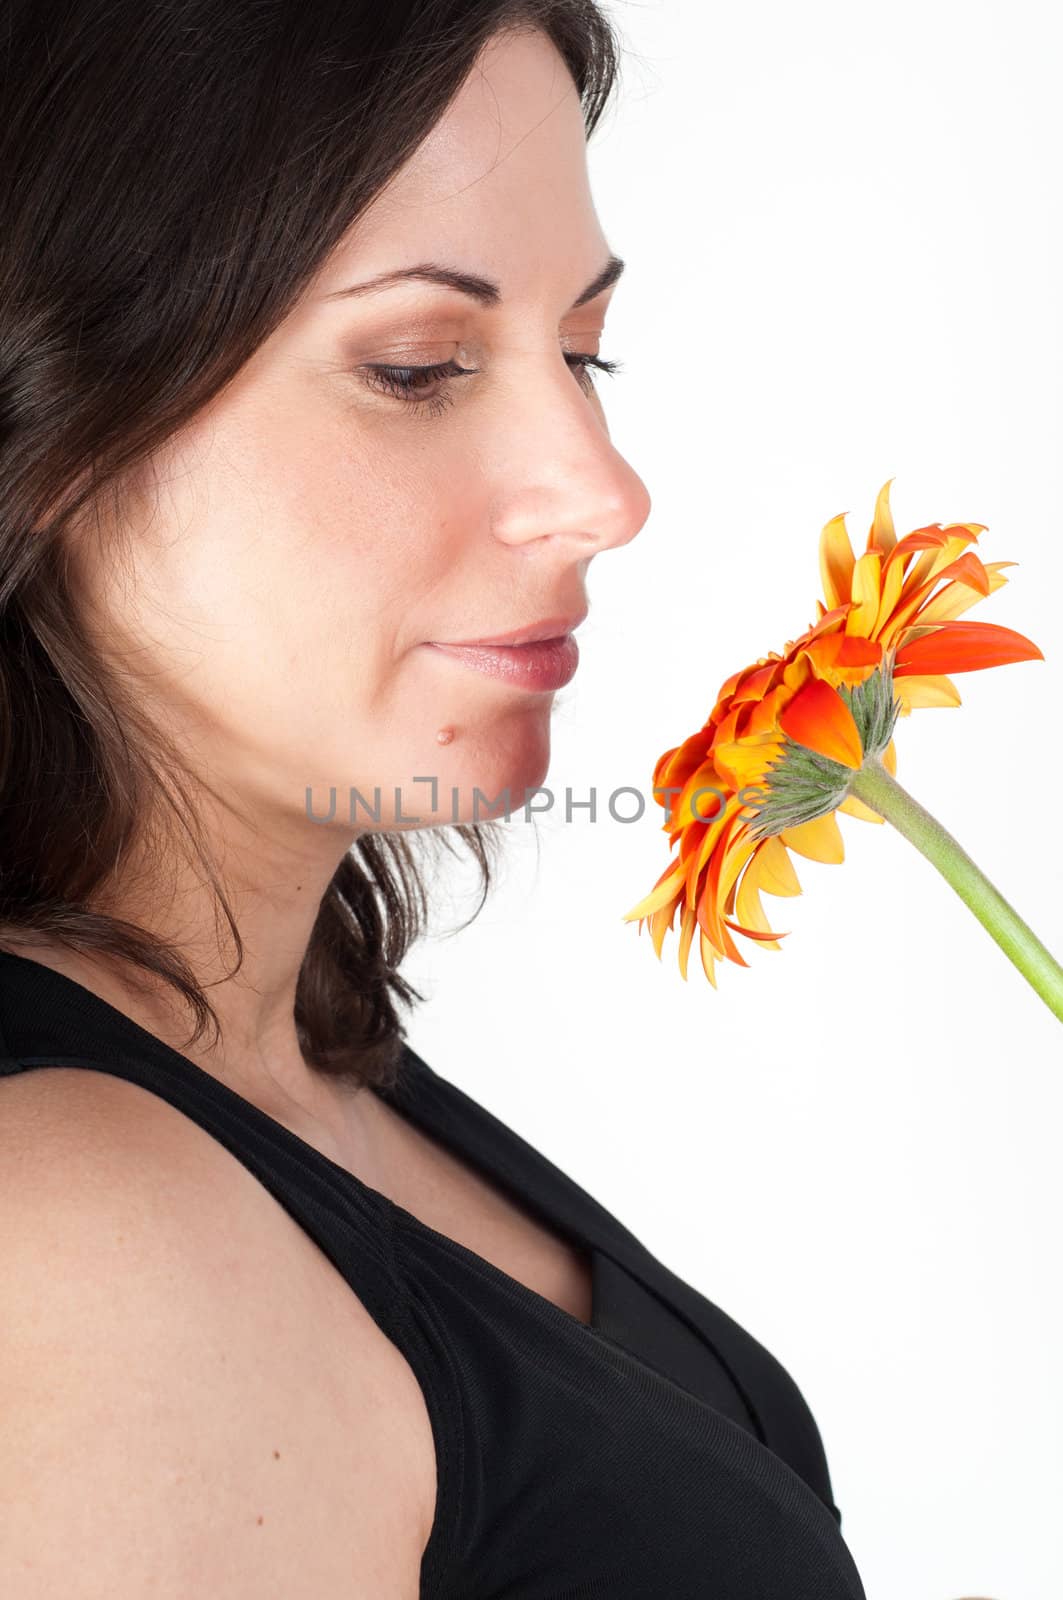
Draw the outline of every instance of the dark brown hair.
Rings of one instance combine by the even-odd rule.
[[[106,911],[108,889],[137,856],[160,862],[159,844],[177,841],[203,868],[232,934],[239,968],[244,948],[193,808],[193,776],[103,658],[79,609],[71,539],[87,515],[102,549],[101,507],[109,504],[118,529],[142,465],[222,389],[284,318],[328,254],[442,116],[493,35],[539,29],[556,45],[577,85],[589,138],[619,77],[618,39],[594,0],[101,0],[0,0],[0,928],[28,942],[36,936],[127,963],[172,986],[194,1012],[193,1043],[218,1018],[179,948]],[[392,1082],[405,1030],[394,1003],[424,999],[396,970],[427,916],[429,881],[418,853],[463,842],[478,863],[483,907],[499,833],[488,823],[358,836],[323,895],[297,987],[295,1018],[305,1059],[321,1072],[358,1084]]]

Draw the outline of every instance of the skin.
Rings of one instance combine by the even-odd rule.
[[[553,696],[495,681],[430,648],[428,641],[472,640],[587,608],[586,573],[595,555],[633,539],[651,509],[646,485],[613,446],[593,379],[567,365],[565,351],[611,354],[601,340],[611,289],[574,313],[567,310],[611,254],[590,197],[584,127],[574,84],[552,43],[539,34],[494,39],[440,123],[326,262],[300,303],[218,399],[154,461],[157,499],[131,534],[121,567],[80,545],[78,576],[90,623],[109,659],[134,680],[139,698],[210,782],[200,804],[247,951],[239,975],[226,978],[209,892],[179,861],[154,861],[137,892],[120,882],[108,908],[179,942],[209,992],[222,1026],[222,1045],[185,1047],[189,1014],[166,997],[133,992],[112,969],[57,949],[7,942],[83,983],[299,1133],[383,1184],[383,1134],[372,1096],[342,1094],[302,1060],[292,1015],[297,979],[321,896],[366,816],[352,826],[344,803],[352,785],[367,797],[402,786],[405,810],[429,826],[452,822],[451,788],[463,797],[457,820],[472,820],[472,789],[520,799],[547,774]],[[360,368],[369,363],[425,365],[452,359],[481,373],[449,382],[453,404],[439,414],[372,390]],[[413,282],[360,298],[334,292],[385,271],[431,259],[496,280],[503,303],[487,309],[455,290]],[[434,822],[418,774],[436,774],[445,806]],[[306,786],[320,815],[334,784],[339,800],[332,824],[307,819]]]

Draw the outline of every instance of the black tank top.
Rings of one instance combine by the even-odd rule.
[[[531,1145],[405,1045],[396,1087],[371,1091],[591,1258],[594,1306],[590,1326],[404,1210],[76,981],[27,958],[0,951],[0,1077],[36,1067],[83,1067],[129,1079],[170,1102],[241,1161],[317,1243],[412,1369],[423,1390],[436,1447],[437,1497],[434,1522],[422,1558],[420,1595],[429,1600],[867,1600],[842,1532],[817,1424],[791,1376],[749,1333],[656,1258],[610,1213]]]

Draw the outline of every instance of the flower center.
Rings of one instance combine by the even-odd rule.
[[[762,839],[835,811],[846,798],[856,773],[853,769],[799,743],[784,734],[781,752],[766,770],[759,786],[763,795],[747,807],[758,814],[748,824],[752,837]],[[893,693],[893,661],[895,650],[886,651],[882,664],[857,686],[837,685],[837,693],[845,700],[859,731],[865,759],[878,758],[890,743],[901,707]]]

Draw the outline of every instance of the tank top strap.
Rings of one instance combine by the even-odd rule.
[[[280,1203],[326,1255],[384,1333],[406,1358],[424,1394],[435,1444],[437,1467],[436,1514],[420,1565],[424,1594],[441,1594],[454,1553],[462,1505],[466,1447],[462,1391],[450,1352],[421,1313],[403,1265],[391,1205],[349,1171],[81,984],[33,960],[0,949],[0,1078],[31,1070],[73,1067],[125,1078],[169,1102],[230,1151]]]
[[[388,1208],[350,1173],[204,1069],[174,1050],[91,991],[37,962],[0,950],[0,1077],[43,1068],[80,1068],[126,1079],[167,1101],[229,1150],[271,1193],[322,1248],[362,1300],[376,1321],[390,1333],[403,1321],[401,1272],[396,1261],[394,1231]]]

